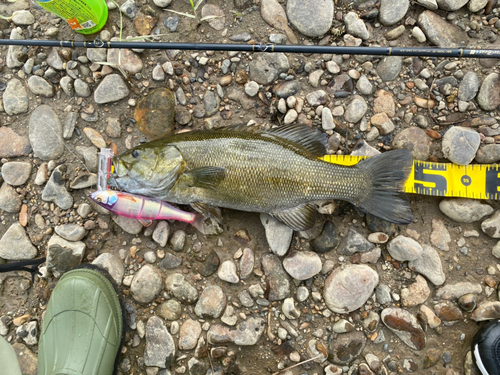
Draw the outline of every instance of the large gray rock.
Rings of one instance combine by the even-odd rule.
[[[126,84],[122,78],[119,74],[110,74],[104,78],[96,89],[94,93],[94,100],[99,104],[104,104],[118,101],[128,96],[129,94],[129,90]]]
[[[152,265],[146,264],[135,274],[132,280],[130,287],[133,297],[137,302],[142,303],[148,303],[154,300],[161,290],[162,286],[162,280],[161,273],[156,267]]]
[[[428,245],[422,245],[423,252],[417,259],[413,260],[408,263],[408,267],[424,276],[435,285],[438,286],[442,285],[445,281],[446,277],[444,273],[439,253],[432,247]]]
[[[457,126],[452,126],[445,134],[442,141],[442,149],[444,156],[454,163],[460,165],[467,165],[473,160],[480,145],[480,137],[478,132],[469,128]]]
[[[0,240],[0,258],[8,260],[23,260],[36,258],[37,250],[33,245],[21,224],[14,222],[4,234]]]
[[[55,111],[49,105],[40,105],[33,111],[32,111],[29,122],[29,139],[35,156],[43,160],[49,160],[58,159],[64,152],[64,145],[62,141],[62,125]]]
[[[227,302],[226,296],[222,288],[216,285],[211,285],[206,287],[201,294],[195,307],[195,313],[201,318],[218,318],[223,312]]]
[[[370,38],[370,34],[363,20],[359,18],[355,12],[349,12],[344,18],[347,33],[359,38],[366,40]]]
[[[477,99],[478,103],[483,110],[487,111],[491,111],[497,109],[500,105],[500,92],[499,88],[500,84],[500,75],[497,73],[490,73],[484,80],[479,91]]]
[[[391,26],[403,19],[407,12],[410,4],[409,0],[381,0],[380,5],[379,15],[379,19],[382,24],[386,26]]]
[[[458,222],[467,223],[471,223],[479,220],[493,213],[494,209],[492,207],[477,200],[462,198],[448,198],[442,200],[439,205],[441,212],[450,218]]]
[[[57,235],[53,235],[50,239],[48,243],[46,266],[48,271],[53,273],[54,277],[58,278],[65,272],[70,270],[80,264],[83,258],[86,246],[84,242],[72,242],[65,240]]]
[[[13,187],[6,183],[3,183],[0,188],[0,209],[10,213],[16,213],[20,212],[22,204],[21,199]]]
[[[437,3],[440,9],[443,9],[447,11],[454,11],[459,9],[469,2],[469,0],[437,0]]]
[[[387,308],[382,310],[381,317],[384,324],[400,338],[406,345],[415,350],[421,350],[425,347],[426,341],[425,333],[415,316],[406,310],[398,308]]]
[[[307,251],[294,251],[289,254],[283,261],[283,266],[287,273],[295,279],[298,280],[306,280],[316,275],[321,271],[322,267],[322,263],[320,258],[315,252]]]
[[[332,24],[334,9],[334,4],[332,0],[288,0],[286,7],[286,11],[288,19],[293,26],[303,34],[310,37],[322,37],[330,28]],[[314,23],[310,21],[314,19]]]
[[[476,95],[478,91],[479,87],[479,80],[477,75],[474,71],[470,71],[465,74],[459,86],[458,95],[459,100],[467,102],[472,100]]]
[[[4,108],[6,113],[11,116],[24,113],[28,111],[28,107],[29,103],[28,96],[27,92],[23,84],[17,79],[12,79],[8,81],[7,86],[3,95],[3,102]]]
[[[459,27],[449,23],[438,15],[428,10],[423,12],[422,12],[418,18],[418,24],[432,43],[442,48],[455,48],[466,45],[469,39],[466,33],[461,29]]]
[[[267,214],[261,213],[260,218],[261,222],[265,229],[266,237],[268,243],[270,248],[273,253],[279,256],[284,256],[287,252],[290,246],[291,241],[293,236],[293,229],[287,226],[275,218]]]
[[[146,326],[146,344],[144,354],[144,364],[147,366],[151,366],[169,369],[175,357],[176,348],[175,343],[172,337],[165,326],[160,317],[153,316],[148,319]]]
[[[106,270],[110,275],[113,279],[117,285],[121,285],[125,271],[124,266],[121,260],[115,255],[111,253],[102,253],[91,263],[96,265]]]
[[[289,69],[289,64],[288,59],[284,53],[274,53],[272,54],[259,54],[249,63],[250,69],[250,78],[260,84],[265,85],[272,83],[277,78],[280,73],[285,72]]]

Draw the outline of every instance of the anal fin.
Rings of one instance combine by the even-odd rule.
[[[284,224],[297,231],[306,230],[310,228],[314,225],[316,218],[316,209],[310,204],[304,204],[299,206],[292,208],[280,211],[276,211],[269,213],[273,216],[284,223]]]

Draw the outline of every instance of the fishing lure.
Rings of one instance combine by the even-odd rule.
[[[124,192],[109,190],[102,190],[91,193],[89,196],[92,200],[101,206],[114,213],[121,216],[138,219],[143,225],[147,226],[151,224],[152,220],[167,220],[172,219],[189,223],[197,228],[198,221],[196,214],[180,210],[158,199],[140,196]]]

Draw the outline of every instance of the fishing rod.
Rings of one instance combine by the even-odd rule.
[[[206,43],[153,42],[117,41],[103,41],[99,39],[92,41],[67,41],[45,40],[0,39],[0,45],[25,46],[60,47],[76,48],[81,47],[85,48],[128,49],[162,49],[185,50],[216,51],[268,52],[299,53],[309,54],[313,53],[324,54],[372,55],[389,56],[408,56],[474,58],[500,58],[500,50],[496,49],[441,48],[433,47],[361,47],[339,46],[293,45],[281,45],[261,43],[257,44]]]

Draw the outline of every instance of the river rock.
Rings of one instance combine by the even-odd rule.
[[[488,144],[486,145],[482,145],[479,149],[474,160],[478,163],[483,164],[490,164],[497,163],[500,159],[500,144]]]
[[[141,72],[143,68],[142,60],[138,54],[129,49],[107,49],[107,62],[114,64],[120,67],[125,71],[129,73],[134,74]]]
[[[328,359],[332,362],[339,365],[348,365],[358,357],[360,356],[367,343],[367,338],[361,331],[353,331],[351,332],[337,335],[334,339],[332,335],[328,342]]]
[[[495,238],[500,238],[500,211],[496,211],[492,216],[481,223],[481,227],[482,231],[490,237]]]
[[[118,101],[128,96],[129,94],[129,90],[122,78],[119,74],[111,74],[104,77],[104,78],[94,92],[94,99],[96,103],[100,104],[104,104]]]
[[[144,98],[139,101],[134,111],[134,119],[136,120],[136,124],[140,131],[147,135],[151,139],[155,139],[160,138],[172,133],[175,125],[174,117],[175,115],[175,104],[174,95],[172,91],[166,88],[161,87],[152,91]]]
[[[346,26],[346,31],[350,34],[363,40],[366,40],[370,38],[370,34],[363,20],[359,18],[355,12],[350,12],[344,17],[344,21]]]
[[[327,221],[324,225],[320,235],[316,238],[311,241],[310,243],[313,250],[318,253],[324,253],[333,250],[338,245],[339,241],[338,235],[335,229],[335,224],[331,221]]]
[[[187,319],[182,325],[179,332],[179,350],[191,350],[195,348],[202,331],[201,324],[197,321],[191,319]]]
[[[276,255],[267,253],[263,255],[261,261],[263,270],[266,276],[266,280],[268,284],[269,288],[269,294],[268,301],[276,301],[281,300],[289,296],[290,292],[290,284],[287,275],[283,269],[282,264],[278,257]]]
[[[218,318],[223,312],[227,302],[227,298],[221,287],[214,285],[212,285],[205,288],[201,294],[195,307],[195,314],[201,318]]]
[[[26,47],[12,45],[8,47],[6,58],[6,64],[8,68],[15,68],[23,66],[27,58],[26,53],[22,50]],[[18,27],[14,27],[10,33],[10,39],[21,39],[21,40],[25,39],[22,28]]]
[[[240,272],[240,278],[244,280],[245,279],[247,279],[251,275],[254,268],[255,258],[253,250],[249,248],[245,248],[243,251],[242,258],[241,256],[239,264]]]
[[[399,261],[411,261],[416,259],[420,257],[423,251],[422,246],[416,241],[411,238],[400,235],[389,242],[387,246],[387,249],[390,255],[395,259]]]
[[[170,292],[176,298],[183,303],[189,304],[193,304],[198,298],[198,293],[195,287],[190,284],[181,273],[175,273],[168,276],[165,282],[165,286],[166,290]]]
[[[64,151],[64,145],[62,141],[62,125],[55,111],[49,105],[41,105],[31,112],[29,123],[29,139],[35,156],[43,160],[52,160],[60,158]]]
[[[87,233],[85,229],[81,226],[77,224],[68,223],[68,224],[59,225],[55,227],[55,232],[61,237],[69,241],[80,241],[86,234]]]
[[[8,260],[21,260],[34,259],[38,252],[35,246],[31,242],[25,230],[22,225],[18,223],[13,223],[7,230],[0,239],[0,258]]]
[[[447,11],[454,11],[459,9],[465,5],[470,0],[437,0],[437,3],[440,9],[443,9]]]
[[[478,103],[481,108],[486,111],[491,111],[497,109],[500,105],[500,94],[498,88],[500,84],[500,75],[497,73],[490,73],[484,80],[480,88],[477,98]]]
[[[436,286],[442,285],[445,281],[446,277],[444,273],[441,261],[439,254],[435,249],[428,245],[422,245],[423,252],[417,259],[413,260],[408,263],[408,267],[413,270],[423,275]]]
[[[459,86],[458,95],[459,100],[467,102],[471,101],[476,95],[479,89],[479,81],[478,77],[476,73],[472,71],[468,71],[464,76]]]
[[[426,341],[425,333],[418,322],[416,317],[406,310],[398,308],[387,308],[382,310],[381,317],[384,324],[400,338],[406,345],[415,350],[421,350],[425,347]]]
[[[235,284],[239,282],[239,277],[238,277],[235,263],[231,260],[225,260],[220,266],[218,272],[218,276],[221,280],[226,281],[230,283]]]
[[[148,319],[146,326],[146,342],[144,354],[144,364],[147,366],[151,366],[169,369],[175,357],[176,348],[175,342],[162,321],[159,317],[153,316]]]
[[[237,325],[236,330],[223,325],[217,324],[211,326],[207,334],[207,339],[210,344],[217,345],[228,343],[233,343],[239,346],[246,346],[255,345],[259,340],[263,333],[266,326],[264,319],[251,317]]]
[[[477,131],[468,128],[457,126],[452,126],[445,134],[442,141],[442,149],[444,156],[454,163],[461,165],[467,165],[473,160],[480,145],[480,137]]]
[[[379,19],[382,24],[386,26],[391,26],[403,19],[407,12],[410,4],[410,0],[381,0],[380,5],[379,15]]]
[[[345,314],[360,308],[368,299],[372,294],[379,280],[378,273],[366,265],[346,265],[344,268],[338,267],[331,273],[325,281],[324,294],[325,303],[329,309],[337,313]]]
[[[29,140],[27,136],[20,136],[9,127],[3,126],[0,129],[0,158],[7,158],[21,156],[26,156],[30,154],[32,150]]]
[[[427,282],[423,276],[417,275],[415,279],[415,283],[409,285],[408,287],[401,290],[401,295],[403,306],[406,307],[416,306],[424,303],[428,298],[430,294],[430,290],[428,286]]]
[[[5,182],[12,186],[20,186],[26,183],[26,182],[30,176],[32,167],[30,163],[24,162],[8,162],[2,165],[1,172],[2,177]]]
[[[367,103],[363,97],[355,95],[352,100],[349,104],[344,115],[345,120],[352,123],[357,123],[364,116],[368,109]]]
[[[284,256],[287,252],[291,242],[293,235],[293,229],[287,226],[277,219],[267,214],[261,213],[260,218],[261,222],[265,229],[266,237],[268,243],[270,248],[273,253],[279,256]]]
[[[455,284],[448,284],[440,288],[436,292],[436,298],[440,299],[451,300],[457,299],[462,296],[468,294],[479,294],[482,292],[482,288],[479,283],[467,282],[459,282]]]
[[[259,84],[266,85],[271,84],[277,78],[280,73],[285,72],[289,69],[289,64],[288,59],[284,53],[274,53],[272,54],[259,54],[249,63],[250,69],[250,78]]]
[[[427,9],[426,11],[422,12],[418,18],[418,24],[432,43],[442,48],[457,48],[460,46],[467,45],[468,38],[465,32],[457,26],[449,23],[435,13]]]
[[[54,96],[54,89],[52,85],[43,78],[36,75],[33,75],[29,77],[28,82],[28,87],[33,94],[35,95],[39,95],[45,97],[49,97],[49,98]]]
[[[445,226],[445,225],[441,220],[437,219],[432,219],[432,232],[430,238],[431,244],[441,250],[446,251],[450,250],[448,244],[452,241],[448,231]]]
[[[444,301],[438,303],[434,305],[434,310],[436,314],[440,319],[444,321],[451,322],[463,319],[463,314],[461,310],[450,301]]]
[[[397,134],[394,138],[392,144],[393,148],[398,149],[407,149],[411,151],[414,159],[425,161],[429,159],[431,144],[431,139],[427,136],[426,131],[418,127],[414,126],[405,129]]]
[[[127,233],[132,234],[138,234],[142,231],[143,227],[142,223],[136,219],[126,217],[112,214],[111,216],[114,223],[115,223],[122,229]]]
[[[261,15],[265,22],[277,29],[285,33],[289,41],[293,44],[297,44],[298,40],[291,28],[288,25],[288,21],[287,16],[283,8],[277,0],[262,0],[260,4]]]
[[[24,113],[28,111],[29,100],[28,97],[27,92],[23,84],[19,80],[14,78],[7,82],[7,86],[3,95],[3,101],[4,109],[7,114],[11,116]]]
[[[130,286],[130,290],[135,301],[142,303],[148,303],[154,300],[161,290],[162,286],[162,280],[161,273],[156,267],[152,265],[146,264],[134,275],[132,282]]]
[[[367,240],[366,238],[354,230],[350,228],[347,234],[342,241],[337,250],[338,253],[346,256],[350,256],[356,253],[365,253],[369,251],[375,247],[375,245]]]
[[[66,166],[63,164],[54,169],[42,193],[42,200],[47,201],[51,201],[55,203],[60,209],[67,210],[73,206],[73,196],[66,190],[64,178],[63,177],[66,171]]]
[[[123,278],[125,271],[124,266],[121,260],[115,255],[111,253],[102,253],[91,263],[96,265],[106,270],[110,275],[119,287],[122,283]]]
[[[446,198],[441,201],[439,205],[441,212],[450,218],[458,222],[467,223],[471,223],[480,220],[484,217],[492,214],[494,210],[492,207],[477,200],[462,198]]]
[[[470,318],[475,321],[482,321],[494,319],[500,319],[500,301],[485,301],[475,309]]]
[[[299,280],[305,280],[309,279],[317,274],[321,271],[322,267],[322,263],[320,257],[316,253],[309,251],[292,251],[283,261],[283,267],[294,279]]]
[[[6,183],[3,183],[0,188],[0,209],[10,213],[19,213],[21,209],[22,203],[21,199],[13,187]]]
[[[72,269],[81,263],[86,247],[85,243],[79,241],[75,242],[72,242],[65,240],[57,235],[53,235],[50,239],[47,246],[47,255],[46,266],[48,271],[52,273],[58,279],[63,273]]]
[[[286,12],[289,22],[300,32],[306,36],[313,37],[322,37],[330,28],[332,24],[334,9],[334,5],[333,1],[303,0],[288,0],[286,6]],[[314,18],[314,22],[310,21]]]
[[[156,314],[162,318],[167,320],[174,321],[180,319],[182,315],[182,306],[177,300],[171,299],[160,304],[156,310]]]

